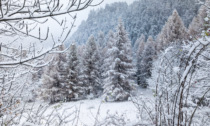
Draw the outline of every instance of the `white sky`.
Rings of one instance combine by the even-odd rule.
[[[48,27],[50,28],[50,32],[47,41],[46,41],[43,43],[44,47],[51,47],[51,46],[53,43],[53,41],[51,37],[51,33],[56,42],[59,38],[60,40],[60,30],[61,32],[63,27],[60,27],[56,21],[51,19],[52,20],[49,20],[47,24],[41,25],[41,33],[42,37],[40,38],[44,38]],[[68,38],[76,31],[78,27],[81,23],[82,21],[87,19],[90,11],[93,10],[99,9],[100,8],[104,8],[106,4],[110,4],[116,2],[128,2],[126,3],[131,4],[131,3],[136,0],[104,0],[104,2],[98,6],[90,7],[89,7],[84,10],[77,12],[77,18],[75,24],[76,27],[73,28]],[[38,43],[33,38],[27,37],[29,38],[19,39],[19,42],[17,42],[13,43],[15,47],[20,45],[18,44],[22,43],[27,49],[31,43]],[[5,44],[9,42],[7,41],[12,41],[9,39],[17,39],[15,38],[9,38],[6,36],[1,37],[0,35],[1,40],[3,40],[3,45],[5,42]],[[39,34],[38,29],[36,30],[34,30],[32,34],[36,35],[35,36]],[[56,18],[57,20],[61,20],[63,19],[62,16],[57,16]],[[102,0],[94,0],[94,4],[101,1]],[[67,40],[68,42],[68,39]]]
[[[87,19],[88,17],[88,13],[89,15],[90,10],[95,10],[100,8],[104,8],[106,4],[110,4],[116,2],[128,2],[126,3],[130,4],[134,1],[136,0],[104,0],[104,2],[98,6],[92,7],[88,7],[87,9],[77,12],[77,19],[75,23],[76,27],[72,29],[71,35],[72,34],[76,31],[78,27],[81,23],[82,21]],[[100,2],[100,0],[95,0],[94,4],[95,3]]]

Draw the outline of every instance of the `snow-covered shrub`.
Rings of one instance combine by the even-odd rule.
[[[154,92],[156,97],[155,108],[156,113],[155,118],[156,116],[155,122],[159,125],[181,125],[188,124],[186,125],[197,124],[202,124],[202,122],[198,122],[195,120],[200,120],[205,117],[201,116],[200,112],[207,116],[209,115],[207,109],[209,105],[208,102],[209,94],[208,81],[207,77],[202,76],[205,75],[210,75],[209,71],[202,71],[202,69],[209,69],[204,65],[198,65],[202,62],[208,63],[208,60],[203,60],[203,55],[207,53],[209,56],[208,48],[209,42],[209,37],[205,37],[205,39],[200,39],[185,46],[181,45],[168,47],[164,52],[159,55],[157,60],[154,62],[152,74],[152,79],[149,80],[149,83],[153,85]],[[195,84],[200,78],[201,82]],[[198,111],[198,113],[194,112]]]

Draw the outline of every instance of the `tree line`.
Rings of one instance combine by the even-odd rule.
[[[171,45],[182,45],[189,42],[189,40],[193,40],[192,36],[196,36],[203,29],[200,29],[201,25],[205,22],[204,17],[207,15],[204,6],[201,6],[197,16],[195,16],[188,29],[185,26],[177,11],[175,9],[171,16],[170,16],[155,40],[150,35],[145,42],[145,36],[142,34],[140,38],[136,40],[133,47],[132,45],[127,32],[121,19],[119,21],[114,33],[111,29],[106,40],[102,31],[98,34],[97,39],[92,34],[84,45],[79,45],[74,42],[70,46],[69,52],[65,53],[57,54],[54,58],[53,62],[47,67],[46,67],[42,76],[43,88],[41,95],[42,98],[52,103],[62,101],[67,101],[78,100],[88,98],[94,98],[102,96],[105,101],[123,101],[128,100],[132,93],[139,86],[146,89],[149,85],[148,80],[152,75],[153,65],[154,60],[158,58],[158,55],[164,50]],[[63,50],[64,46],[60,46],[59,50]]]

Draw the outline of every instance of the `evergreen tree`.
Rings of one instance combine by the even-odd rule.
[[[91,37],[89,38],[85,49],[83,63],[84,67],[83,74],[83,83],[87,86],[86,93],[91,96],[89,97],[97,96],[99,95],[99,91],[101,87],[100,80],[99,62],[99,54],[97,45],[93,36],[89,36]]]
[[[104,76],[103,78],[104,70],[104,61],[105,57],[106,45],[104,34],[104,33],[100,31],[98,35],[97,43],[98,49],[99,55],[98,53],[99,57],[99,62],[98,60],[99,66],[99,72],[100,84],[104,83],[103,82]]]
[[[61,89],[60,92],[56,93],[59,94],[60,98],[60,101],[66,101],[67,95],[69,91],[68,89],[67,91],[68,87],[68,69],[67,69],[68,67],[66,54],[64,53],[59,53],[58,56],[59,54],[59,58],[57,66],[58,76],[57,74],[58,78],[58,84]],[[61,45],[59,48],[59,50],[63,51],[64,49],[64,45]]]
[[[104,48],[106,45],[105,36],[104,38],[104,34],[101,30],[98,35],[97,44],[98,42],[99,47]]]
[[[150,76],[151,78],[151,71],[153,59],[155,55],[155,53],[154,42],[152,36],[148,36],[150,37],[148,38],[143,52],[142,57],[138,57],[141,59],[138,59],[142,61],[140,61],[140,65],[138,71],[139,72],[141,73],[138,76],[138,83],[139,83],[141,87],[146,88],[148,85],[147,80]],[[138,50],[141,51],[143,50]]]
[[[157,44],[157,49],[159,50],[163,49],[167,46],[171,44],[173,42],[180,42],[186,39],[187,39],[188,36],[187,31],[182,20],[179,15],[177,11],[175,9],[172,14],[168,19],[168,20],[164,26],[163,27],[157,38],[158,46]]]
[[[142,82],[141,81],[142,78],[141,77],[142,72],[143,74],[143,69],[144,67],[142,63],[143,56],[143,52],[145,47],[145,43],[146,42],[142,41],[139,46],[137,52],[136,58],[137,60],[136,64],[137,72],[136,70],[137,83],[139,86]]]
[[[82,22],[80,26],[76,32],[72,35],[70,39],[79,42],[79,44],[84,44],[92,33],[96,37],[100,31],[104,31],[106,37],[109,31],[109,30],[113,30],[117,24],[118,18],[121,17],[125,23],[124,24],[126,30],[129,34],[129,37],[132,42],[132,47],[136,40],[144,33],[146,40],[150,34],[155,37],[159,34],[163,26],[169,17],[172,13],[175,8],[181,17],[186,27],[188,27],[194,16],[195,16],[200,5],[197,4],[198,0],[136,0],[128,6],[126,2],[117,2],[112,4],[106,5],[104,9],[94,10],[96,11],[91,11],[86,21]]]
[[[115,36],[113,31],[111,30],[109,33],[108,41],[107,44],[105,52],[104,62],[104,66],[102,67],[104,67],[104,71],[103,75],[104,79],[103,77],[104,83],[106,83],[106,80],[108,76],[108,72],[106,71],[110,70],[110,68],[112,64],[113,60],[112,62],[112,58],[109,57],[112,57],[112,52],[115,50],[113,50],[115,47]]]
[[[85,77],[84,79],[85,73],[84,72],[85,68],[83,64],[84,62],[84,57],[85,51],[84,51],[86,47],[86,45],[84,44],[82,45],[78,45],[77,53],[78,55],[78,61],[79,61],[78,65],[79,69],[78,74],[78,85],[81,86],[83,93],[82,99],[83,98],[85,98],[86,92],[87,90],[85,86],[88,86],[86,85],[85,85],[84,81]]]
[[[115,38],[115,41],[111,41],[109,42],[111,46],[112,44],[112,42],[114,42],[112,47],[108,50],[109,58],[109,62],[110,60],[111,64],[108,71],[107,72],[107,76],[104,87],[104,100],[107,101],[121,101],[128,100],[129,97],[131,92],[135,87],[135,85],[131,78],[132,77],[134,73],[134,69],[132,63],[131,44],[131,43],[125,30],[122,22],[120,21],[118,26]],[[112,40],[112,38],[109,39]]]
[[[66,87],[67,93],[67,101],[71,101],[72,99],[76,100],[80,98],[83,94],[83,89],[81,84],[79,84],[79,61],[77,53],[77,48],[74,42],[70,47],[70,49],[68,61],[68,83]]]
[[[51,62],[51,65],[50,63],[48,67],[44,68],[44,72],[42,76],[42,80],[41,80],[43,84],[42,87],[41,96],[44,101],[47,101],[53,103],[51,102],[55,101],[54,96],[55,93],[53,93],[59,90],[58,84],[58,80],[56,75],[57,71],[55,64],[54,63],[56,62],[53,62],[53,65]]]
[[[67,83],[66,79],[67,75],[66,77],[67,74],[65,70],[66,66],[65,61],[66,63],[65,55],[62,53],[58,54],[55,54],[54,57],[53,61],[50,63],[48,67],[46,67],[42,76],[42,80],[43,84],[42,86],[43,88],[41,96],[46,101],[50,101],[48,102],[53,103],[65,100],[65,92],[64,88]],[[59,47],[59,51],[63,51],[63,45]],[[51,55],[50,55],[46,58],[49,59],[53,56]]]
[[[139,45],[144,42],[145,42],[145,36],[142,34],[140,38],[137,39],[134,45],[134,52],[137,53],[139,48]]]

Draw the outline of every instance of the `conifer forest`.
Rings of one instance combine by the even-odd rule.
[[[210,0],[0,0],[0,125],[3,126],[210,126]]]

